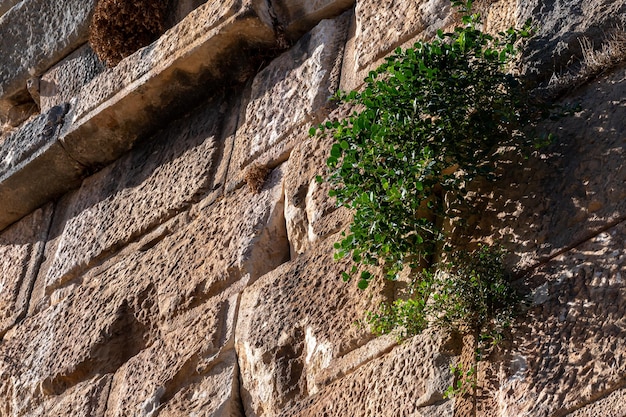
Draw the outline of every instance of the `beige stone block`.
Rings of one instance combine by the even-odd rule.
[[[270,416],[278,414],[282,409],[322,388],[318,383],[326,383],[333,378],[317,378],[334,365],[334,361],[347,355],[371,340],[372,336],[364,326],[356,326],[355,321],[363,319],[366,310],[372,310],[391,295],[391,286],[381,280],[375,281],[365,293],[357,289],[356,282],[344,283],[341,278],[341,271],[350,267],[347,261],[333,262],[333,239],[330,238],[315,249],[268,273],[243,292],[236,330],[236,345],[241,373],[242,395],[247,416]],[[349,373],[349,361],[344,361],[344,372]],[[363,356],[377,356],[373,353],[363,350]],[[352,363],[359,363],[356,359],[352,357]],[[379,347],[382,352],[388,347]]]
[[[289,37],[296,40],[323,19],[334,18],[353,6],[356,0],[280,0],[272,2],[272,7],[278,21],[282,28]]]
[[[357,1],[349,42],[347,43],[340,87],[344,91],[356,90],[362,84],[368,73],[382,63],[384,57],[388,55],[398,47],[408,47],[418,40],[427,40],[433,37],[438,30],[452,23],[451,9],[449,0],[420,0],[416,1],[372,0]]]
[[[305,35],[289,50],[274,60],[256,76],[248,93],[249,97],[242,112],[235,140],[234,152],[231,161],[227,189],[232,190],[242,183],[247,168],[252,164],[275,166],[286,159],[294,145],[308,132],[310,126],[322,120],[328,114],[327,101],[336,91],[338,85],[340,66],[348,22],[348,14],[338,18],[323,21],[309,33]]]
[[[626,168],[622,162],[624,154],[624,139],[621,133],[625,129],[626,107],[620,104],[625,91],[626,70],[622,68],[598,79],[571,96],[565,103],[580,103],[581,111],[573,115],[539,127],[538,132],[553,132],[557,137],[556,143],[539,151],[528,159],[504,158],[498,169],[500,177],[496,182],[476,184],[472,188],[481,196],[469,204],[473,209],[464,211],[462,215],[468,226],[453,230],[471,236],[474,241],[485,241],[503,245],[512,253],[509,260],[510,265],[519,270],[527,270],[589,239],[607,227],[618,223],[626,218],[626,192],[623,185],[626,180]]]
[[[39,84],[37,91],[39,95],[41,112],[45,112],[52,107],[67,102],[78,93],[81,87],[89,82],[97,75],[104,70],[105,66],[97,57],[89,45],[83,45],[54,66],[39,78],[37,78]]]
[[[201,99],[217,94],[227,85],[242,82],[252,74],[251,48],[268,47],[274,44],[274,33],[266,3],[255,0],[242,2],[233,0],[225,2],[211,0],[191,12],[178,24],[164,33],[159,39],[121,61],[116,67],[108,69],[82,88],[72,102],[72,107],[68,119],[69,125],[62,139],[65,147],[74,158],[87,166],[98,167],[111,162],[127,151],[138,138],[163,126],[164,122],[171,120]]]
[[[246,285],[288,259],[288,245],[284,228],[282,172],[277,168],[260,194],[251,194],[245,188],[208,206],[197,205],[193,215],[180,215],[159,231],[132,245],[126,251],[94,268],[72,286],[56,291],[55,303],[42,308],[13,329],[0,346],[0,409],[16,403],[16,415],[22,415],[96,375],[115,374],[107,409],[111,415],[133,415],[175,397],[178,392],[203,379],[217,377],[212,372],[220,362],[226,362],[234,347],[234,330],[240,293]],[[216,407],[235,407],[236,398],[213,401]]]
[[[96,0],[53,0],[49,1],[33,0],[23,0],[13,7],[0,18],[0,31],[3,35],[0,39],[0,48],[3,52],[0,70],[0,115],[5,115],[14,102],[20,103],[28,98],[27,80],[34,76],[39,76],[79,46],[87,41],[89,21],[95,5]]]
[[[493,387],[491,391],[483,393],[485,397],[494,398],[497,405],[490,415],[506,416],[533,415],[564,415],[583,407],[602,410],[589,405],[599,398],[608,397],[617,389],[623,387],[623,376],[626,372],[626,322],[623,312],[626,307],[626,254],[624,248],[626,236],[626,223],[617,226],[599,234],[581,245],[553,259],[526,277],[525,282],[530,289],[533,302],[527,314],[515,322],[509,348],[503,351],[487,383],[479,381],[479,385]],[[611,400],[607,400],[605,411],[610,415]],[[580,415],[606,415],[601,413]]]
[[[98,375],[69,389],[61,395],[57,396],[50,396],[44,404],[37,407],[33,410],[29,410],[28,416],[37,417],[46,417],[50,416],[67,417],[105,417],[106,402],[110,387],[112,376],[111,374],[102,376]],[[16,417],[22,414],[8,414]]]
[[[626,389],[619,389],[602,398],[601,398],[590,404],[568,414],[566,417],[587,417],[594,416],[617,417],[622,417],[626,416],[626,409],[624,405],[626,402]]]
[[[459,341],[428,333],[411,339],[385,355],[363,365],[341,379],[326,387],[316,395],[308,397],[295,406],[288,408],[278,415],[282,417],[296,416],[301,417],[317,416],[338,417],[346,416],[363,417],[377,416],[384,417],[453,417],[455,400],[443,400],[443,394],[447,387],[453,383],[449,367],[457,362],[460,351]]]
[[[31,293],[39,266],[41,262],[45,243],[52,213],[52,205],[48,205],[37,210],[1,233],[0,238],[0,337],[19,320],[25,316],[28,310]]]
[[[328,196],[330,184],[327,180],[319,184],[316,180],[316,176],[327,177],[326,161],[330,154],[330,149],[334,141],[332,137],[310,136],[303,131],[293,150],[286,166],[285,187],[285,216],[290,244],[292,258],[314,247],[318,242],[328,236],[336,233],[345,227],[351,220],[350,212],[344,208],[337,210],[335,199]],[[347,117],[351,111],[343,106],[329,114],[329,120]]]
[[[112,164],[85,180],[79,189],[63,198],[58,205],[52,232],[53,240],[46,250],[47,261],[42,270],[48,292],[81,273],[92,265],[111,255],[122,247],[185,209],[223,184],[221,158],[224,147],[222,127],[227,109],[221,108],[219,103],[209,102],[188,116],[177,121]]]

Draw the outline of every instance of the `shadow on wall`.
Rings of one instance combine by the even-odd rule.
[[[474,208],[464,219],[463,235],[472,237],[459,238],[461,246],[474,241],[486,241],[504,246],[512,254],[507,263],[521,274],[588,240],[602,231],[626,219],[626,168],[624,162],[626,139],[623,134],[626,129],[626,66],[622,66],[610,75],[595,81],[582,88],[577,94],[566,99],[569,104],[580,103],[582,110],[574,115],[550,123],[546,128],[557,135],[557,142],[523,161],[510,160],[498,166],[500,177],[494,182],[475,185],[476,197],[472,204]]]

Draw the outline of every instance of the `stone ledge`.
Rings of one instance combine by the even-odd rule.
[[[40,75],[87,40],[89,21],[97,0],[23,0],[0,17],[0,49],[2,53],[2,64],[0,68],[0,119],[4,119],[12,107],[30,99],[27,89],[27,80],[34,76]],[[5,5],[10,6],[16,2],[12,0],[1,0],[0,9]]]

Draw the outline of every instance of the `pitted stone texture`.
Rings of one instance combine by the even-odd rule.
[[[256,76],[251,86],[249,99],[242,113],[235,141],[234,151],[229,170],[228,190],[232,190],[242,183],[247,167],[254,163],[262,165],[274,166],[287,159],[292,148],[308,131],[311,126],[326,116],[328,99],[335,93],[338,85],[340,67],[347,31],[349,14],[345,14],[333,20],[324,20],[310,32],[302,37],[291,49],[280,56]]]
[[[297,39],[323,19],[334,18],[354,5],[355,0],[281,0],[277,1],[272,1],[272,7],[282,28],[290,38]]]
[[[558,138],[556,144],[544,149],[537,155],[526,160],[500,164],[501,179],[494,183],[483,184],[479,192],[483,197],[469,204],[474,208],[462,216],[468,227],[463,231],[475,240],[482,240],[503,245],[512,253],[509,263],[517,269],[525,270],[587,240],[605,228],[626,218],[626,166],[622,163],[626,149],[622,133],[626,128],[626,106],[623,100],[626,86],[626,67],[591,83],[568,99],[574,103],[580,103],[582,110],[573,116],[563,118],[542,128],[555,133]]]
[[[569,414],[565,417],[588,417],[593,416],[616,417],[622,417],[626,416],[626,409],[623,404],[626,404],[626,389],[621,389],[612,393],[605,397],[600,399],[595,402]]]
[[[20,1],[21,0],[0,0],[0,17],[4,14],[12,7]]]
[[[115,374],[108,400],[107,415],[140,415],[176,396],[179,391],[190,392],[190,383],[221,378],[230,372],[232,387],[237,386],[233,359],[234,328],[240,293],[245,285],[286,260],[288,248],[284,227],[282,171],[276,168],[261,194],[252,194],[243,189],[206,207],[196,206],[191,222],[184,213],[169,222],[160,234],[149,235],[118,256],[89,271],[81,280],[52,294],[51,304],[15,327],[0,346],[0,409],[11,409],[10,415],[23,416],[56,395],[64,395],[78,385],[96,375]],[[210,400],[219,409],[236,410],[237,397],[227,397],[235,388],[221,387],[223,397]]]
[[[39,82],[39,92],[41,113],[46,112],[50,108],[56,105],[67,102],[78,93],[81,87],[89,82],[97,75],[105,69],[104,65],[97,57],[89,45],[84,45],[66,57],[43,75]]]
[[[623,387],[626,370],[626,320],[624,313],[626,306],[626,254],[624,243],[626,239],[626,224],[622,223],[602,233],[578,247],[550,261],[525,279],[532,292],[533,303],[526,317],[516,323],[511,346],[500,362],[500,370],[491,376],[496,380],[490,384],[497,388],[487,395],[497,399],[498,408],[486,415],[509,417],[524,415],[541,416],[565,415],[608,395],[618,388]],[[597,415],[611,415],[608,408]]]
[[[105,417],[106,401],[110,387],[112,375],[105,375],[103,376],[96,376],[86,381],[79,384],[66,392],[61,396],[52,396],[43,404],[27,415],[30,417],[47,417],[51,416],[60,417]],[[9,414],[16,417],[19,414]]]
[[[200,416],[205,417],[243,417],[243,411],[240,406],[237,360],[234,350],[230,350],[219,363],[215,364],[205,376],[186,379],[187,386],[178,391],[172,399],[167,402],[159,412],[160,417]]]
[[[97,0],[23,0],[0,18],[0,50],[3,51],[0,69],[0,114],[5,114],[13,100],[21,101],[27,94],[27,80],[31,77],[40,75],[82,44],[87,41],[89,21]]]
[[[99,167],[113,161],[130,148],[137,139],[156,129],[179,115],[197,101],[218,94],[225,86],[245,81],[253,72],[250,48],[272,46],[275,39],[266,3],[258,0],[239,1],[235,0],[224,2],[212,0],[195,9],[181,22],[169,30],[154,42],[121,61],[116,67],[106,70],[84,87],[75,98],[68,118],[70,123],[62,138],[65,147],[74,158],[87,166]]]
[[[0,211],[0,230],[26,215],[52,199],[79,185],[84,168],[69,157],[58,140],[60,131],[67,111],[67,105],[53,107],[48,112],[33,119],[5,137],[0,148]]]
[[[355,12],[355,19],[352,24],[352,35],[347,45],[343,67],[340,88],[346,91],[357,89],[363,82],[368,73],[382,63],[382,59],[398,47],[405,47],[410,46],[417,40],[427,40],[433,37],[438,30],[452,23],[451,9],[449,0],[419,0],[415,1],[373,0],[357,1]]]
[[[539,23],[537,35],[530,40],[524,58],[524,68],[527,75],[535,77],[540,81],[548,81],[554,73],[559,74],[576,66],[583,56],[580,41],[583,37],[588,38],[593,44],[595,48],[599,48],[606,39],[608,33],[616,28],[623,28],[626,23],[626,0],[578,0],[574,1],[558,0],[547,2],[533,0],[519,2],[516,12],[519,25],[529,18]]]
[[[274,416],[283,408],[319,390],[316,378],[328,368],[333,367],[333,361],[342,357],[368,342],[372,337],[364,327],[355,325],[355,321],[363,318],[364,311],[374,309],[383,300],[388,300],[391,295],[391,287],[381,279],[374,282],[366,292],[358,290],[355,282],[345,283],[341,280],[341,271],[348,268],[349,262],[333,262],[333,239],[329,239],[313,250],[270,272],[244,291],[236,331],[236,343],[242,380],[244,405],[248,416]]]
[[[147,140],[111,165],[85,180],[79,190],[65,197],[59,204],[51,233],[55,239],[46,249],[47,262],[42,269],[48,291],[75,277],[87,268],[189,206],[224,181],[215,174],[220,172],[218,159],[223,145],[221,127],[224,109],[220,109],[217,104],[207,103],[204,107],[200,107],[189,116],[175,122],[154,137]]]
[[[42,256],[52,213],[51,204],[37,210],[1,233],[0,234],[0,337],[20,319],[26,315],[32,290],[37,272]]]
[[[286,169],[285,186],[285,214],[292,258],[314,247],[320,240],[343,229],[351,220],[350,212],[345,208],[337,209],[335,198],[329,198],[330,183],[326,181],[319,184],[316,180],[317,175],[325,178],[327,174],[326,161],[330,154],[333,138],[316,136],[310,138],[307,133],[302,133],[290,156]],[[347,117],[351,111],[347,107],[343,106],[330,113],[328,120]]]
[[[440,335],[428,333],[413,338],[399,346],[389,353],[362,366],[340,380],[326,387],[320,392],[283,411],[279,417],[315,417],[319,416],[334,417],[352,416],[357,417],[410,417],[453,417],[455,400],[444,401],[443,394],[447,387],[453,383],[449,366],[457,362],[460,347],[458,341],[446,340]]]

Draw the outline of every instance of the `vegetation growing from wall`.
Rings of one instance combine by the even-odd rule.
[[[414,278],[409,299],[397,302],[370,316],[374,331],[382,334],[400,326],[406,336],[418,333],[430,325],[480,333],[484,339],[498,340],[502,330],[511,319],[519,300],[511,286],[502,264],[502,251],[485,246],[474,252],[453,252],[446,247],[440,225],[446,216],[444,200],[456,199],[463,202],[467,195],[466,185],[476,177],[492,178],[495,165],[504,150],[524,154],[549,142],[552,137],[534,134],[536,122],[551,116],[553,108],[534,99],[521,78],[506,71],[517,52],[520,40],[531,35],[530,21],[521,29],[511,28],[494,36],[480,31],[481,17],[471,11],[472,1],[453,1],[453,5],[463,14],[462,26],[449,33],[439,32],[432,42],[417,42],[412,49],[398,49],[377,69],[369,74],[361,92],[338,93],[337,99],[361,109],[344,120],[327,122],[311,130],[312,134],[332,135],[335,139],[327,163],[330,170],[331,196],[336,197],[338,204],[354,210],[354,218],[349,230],[336,245],[336,258],[351,256],[355,266],[342,277],[348,281],[357,271],[356,264],[382,265],[388,279],[396,280],[403,269],[408,268]],[[446,261],[428,268],[433,255],[443,248],[451,252]],[[366,270],[358,278],[358,286],[364,290],[374,276]]]
[[[150,0],[136,1],[114,0],[100,0],[95,9],[90,28],[89,42],[99,58],[109,66],[117,65],[122,59],[156,40],[164,31],[170,2],[166,0]]]

